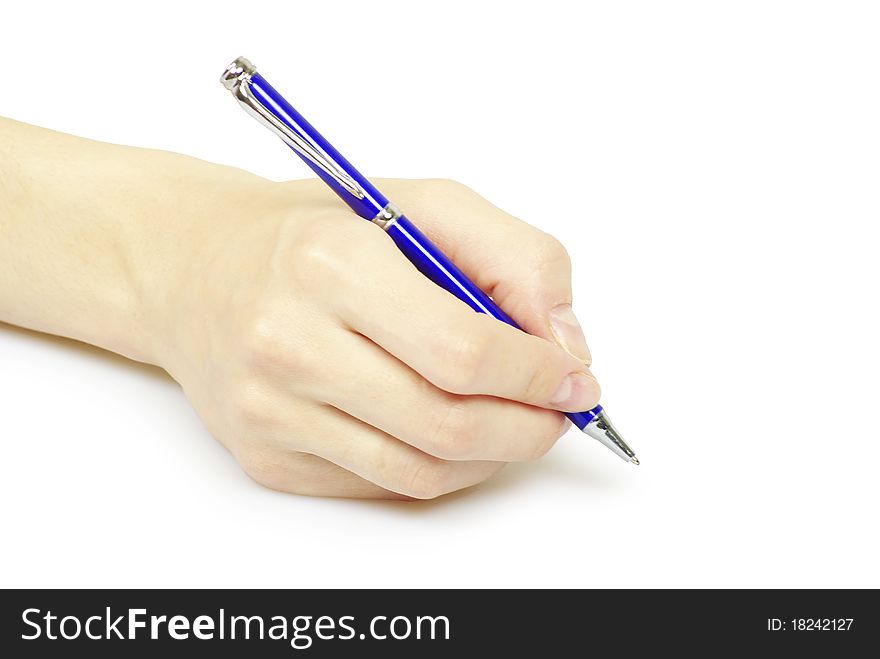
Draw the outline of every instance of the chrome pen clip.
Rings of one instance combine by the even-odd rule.
[[[254,95],[251,89],[251,78],[257,69],[247,58],[239,57],[227,67],[220,80],[223,85],[229,90],[244,109],[279,137],[301,156],[318,167],[351,194],[360,199],[365,198],[365,192],[357,182],[337,165],[320,146],[294,131],[261,103]]]

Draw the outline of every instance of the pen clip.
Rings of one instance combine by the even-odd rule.
[[[301,156],[322,170],[338,184],[358,199],[366,198],[362,187],[333,161],[319,145],[293,130],[260,102],[254,95],[250,88],[252,75],[256,72],[256,67],[246,58],[240,57],[229,65],[219,80],[233,95],[242,107],[257,120],[272,131]]]

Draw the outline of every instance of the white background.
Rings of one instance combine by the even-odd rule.
[[[217,80],[229,60],[244,54],[367,175],[456,178],[565,241],[575,261],[575,306],[586,327],[606,405],[641,457],[641,467],[626,465],[593,441],[572,431],[542,462],[511,467],[484,486],[434,502],[410,504],[320,500],[273,493],[252,483],[203,428],[176,384],[163,373],[72,342],[0,326],[0,586],[297,586],[878,587],[878,366],[878,242],[880,155],[880,22],[874,2],[334,2],[15,3],[4,8],[0,36],[4,80],[0,114],[101,140],[168,149],[243,167],[275,179],[306,177],[309,170],[238,108]]]

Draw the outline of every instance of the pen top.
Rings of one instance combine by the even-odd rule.
[[[239,57],[230,64],[227,67],[220,79],[221,83],[230,91],[234,90],[242,81],[247,80],[256,72],[256,67],[247,59],[243,57]]]

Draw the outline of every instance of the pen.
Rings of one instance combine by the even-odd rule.
[[[245,58],[238,58],[228,66],[221,77],[221,81],[245,110],[278,136],[359,216],[375,224],[386,232],[400,250],[424,275],[478,312],[487,314],[514,327],[521,329],[494,301],[468,278],[367,179],[361,174],[257,72],[255,67]],[[600,404],[589,411],[565,414],[571,422],[582,431],[600,442],[624,460],[639,465],[638,459],[613,425]]]

